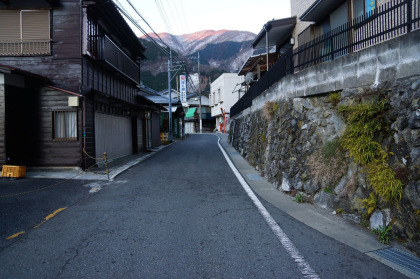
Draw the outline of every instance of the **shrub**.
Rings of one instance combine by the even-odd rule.
[[[340,101],[341,99],[341,92],[333,92],[329,94],[328,99],[335,107]]]
[[[395,177],[395,173],[388,164],[388,158],[390,154],[383,150],[377,139],[380,133],[383,129],[382,119],[382,115],[387,106],[387,101],[384,99],[380,101],[374,101],[348,106],[340,106],[339,110],[343,115],[347,122],[347,126],[341,141],[342,146],[349,152],[349,156],[353,158],[355,161],[363,166],[368,177],[369,182],[374,191],[385,201],[400,200],[402,193],[402,182]]]

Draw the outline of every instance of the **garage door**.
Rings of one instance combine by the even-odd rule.
[[[109,159],[115,158],[123,156],[132,154],[132,138],[131,119],[128,117],[117,116],[113,115],[109,115],[97,112],[95,115],[95,139],[96,157],[99,158],[103,157],[103,153],[106,152]]]

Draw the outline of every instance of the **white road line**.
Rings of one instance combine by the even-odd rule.
[[[288,253],[290,257],[294,260],[297,265],[299,270],[305,278],[309,278],[313,279],[320,278],[319,276],[306,261],[288,237],[283,231],[267,210],[262,204],[258,198],[244,179],[232,162],[222,147],[220,143],[220,136],[218,140],[218,145],[230,167],[246,192],[257,208],[269,226],[281,243],[282,245]]]

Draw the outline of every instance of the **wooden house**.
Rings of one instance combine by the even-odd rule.
[[[110,159],[139,152],[145,147],[147,142],[146,123],[151,112],[160,109],[151,102],[138,96],[140,81],[140,60],[144,59],[145,48],[121,15],[113,2],[105,0],[88,1],[72,0],[9,0],[0,2],[0,163],[23,165],[31,167],[44,166],[54,167],[75,166],[87,169],[96,163],[96,158],[102,158],[105,151]]]

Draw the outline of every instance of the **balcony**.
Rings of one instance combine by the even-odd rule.
[[[97,46],[96,57],[96,59],[103,63],[107,66],[121,74],[132,81],[138,84],[140,83],[140,69],[139,64],[130,59],[112,40],[106,36],[97,36],[97,44],[93,44]]]
[[[0,41],[0,56],[28,56],[51,55],[51,40],[29,40],[21,41],[23,40],[13,41]]]

